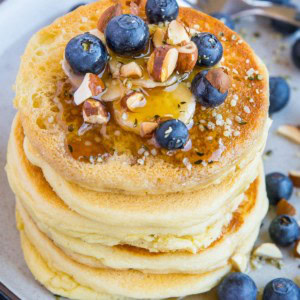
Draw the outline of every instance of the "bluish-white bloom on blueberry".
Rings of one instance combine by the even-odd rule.
[[[235,22],[234,21],[231,17],[230,15],[224,13],[218,12],[211,14],[211,16],[218,19],[223,22],[226,26],[233,30],[234,30],[235,26]]]
[[[299,300],[300,298],[300,289],[292,280],[285,278],[278,278],[269,282],[264,289],[263,296],[263,300]]]
[[[275,218],[271,223],[269,229],[269,234],[271,238],[277,245],[285,247],[288,246],[292,245],[295,241],[299,239],[300,235],[300,229],[298,224],[296,220],[293,218],[287,215],[280,215]]]
[[[130,14],[122,14],[124,15],[117,16],[111,19],[106,28],[105,32],[106,42],[109,48],[114,52],[120,55],[125,56],[133,56],[145,50],[148,44],[149,36],[149,30],[147,25],[140,17]]]
[[[166,149],[171,150],[183,149],[185,144],[187,143],[189,136],[188,130],[186,125],[181,121],[176,119],[172,119],[164,122],[160,124],[155,133],[155,136],[156,140],[161,147]]]
[[[171,21],[176,19],[178,15],[179,11],[179,7],[176,0],[148,0],[146,4],[146,14],[148,19],[150,23],[158,24],[160,22]]]
[[[216,72],[217,70],[221,70],[218,72],[223,72],[222,76],[226,76],[229,86],[229,80],[228,75],[224,73],[221,69],[213,69],[209,70],[205,70],[198,73],[194,78],[191,84],[191,90],[196,99],[202,106],[207,107],[216,107],[222,104],[225,100],[228,94],[228,87],[226,86],[220,90],[215,86],[208,80],[208,76],[210,72]]]
[[[101,73],[104,69],[108,60],[108,56],[107,51],[104,45],[100,39],[94,35],[88,33],[84,33],[73,38],[69,41],[65,49],[65,57],[72,69],[75,73],[85,75],[83,74],[90,73],[97,74]]]
[[[300,68],[300,39],[298,39],[294,44],[292,50],[292,57],[293,61],[298,68]]]
[[[223,55],[223,47],[219,40],[218,40],[216,36],[210,33],[200,33],[191,38],[193,39],[192,40],[196,45],[198,49],[198,57],[197,64],[200,66],[208,66],[208,67],[216,65],[221,59]]]
[[[225,277],[219,285],[217,289],[218,299],[223,300],[256,300],[258,290],[254,281],[247,275],[239,272],[235,272],[230,274]]]
[[[266,184],[267,194],[270,204],[275,205],[283,198],[287,200],[291,197],[293,190],[293,183],[291,179],[287,176],[278,172],[274,172],[266,175]]]

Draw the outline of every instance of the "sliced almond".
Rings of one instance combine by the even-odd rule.
[[[300,187],[300,171],[290,171],[289,174],[289,176],[293,183],[295,187]]]
[[[188,43],[190,40],[190,38],[183,24],[176,20],[172,20],[168,27],[167,35],[168,35],[167,43],[171,45],[176,45]]]
[[[240,272],[245,272],[247,270],[248,260],[246,255],[245,254],[237,253],[231,257],[231,262],[235,270],[239,271]]]
[[[152,122],[142,122],[140,126],[140,133],[141,137],[145,137],[150,138],[155,130],[158,126],[158,123]]]
[[[298,240],[295,245],[294,251],[295,257],[300,258],[300,240]]]
[[[178,48],[177,48],[179,53],[178,57],[177,68],[175,69],[181,73],[189,72],[193,70],[193,69],[196,64],[198,56],[198,51],[197,47],[195,43],[191,41],[187,44]]]
[[[152,76],[155,81],[164,82],[171,76],[174,71],[175,70],[178,58],[178,51],[177,49],[170,46],[162,46],[157,48],[156,48],[152,54],[151,55],[148,61],[147,66],[148,73]]]
[[[107,124],[110,118],[110,115],[103,104],[99,101],[93,99],[89,99],[84,102],[82,110],[83,112],[83,118],[86,123],[97,124]]]
[[[146,104],[146,99],[143,93],[134,91],[130,93],[122,98],[121,103],[123,107],[133,112],[137,109],[135,108],[144,107]]]
[[[282,125],[277,129],[277,133],[285,137],[298,144],[300,144],[300,131],[299,127],[298,127],[291,125]]]
[[[276,207],[276,211],[277,215],[281,215],[285,214],[287,215],[294,216],[296,213],[296,211],[295,207],[291,204],[285,199],[281,199],[278,203]]]
[[[74,94],[74,101],[76,105],[80,105],[82,103],[87,99],[93,97],[99,97],[104,91],[105,90],[105,86],[102,80],[96,75],[91,73],[87,73],[85,76],[83,81],[79,87]]]
[[[275,244],[271,243],[264,243],[262,244],[254,250],[253,254],[254,256],[258,256],[267,259],[273,259],[278,260],[283,258],[282,254],[280,250]]]
[[[155,31],[155,32],[152,39],[153,43],[155,48],[162,46],[163,46],[166,34],[166,31],[161,28],[158,27]]]
[[[141,67],[135,62],[130,62],[130,63],[123,65],[120,69],[120,75],[121,77],[132,78],[139,78],[143,75]]]
[[[123,85],[121,81],[116,79],[109,82],[107,82],[107,88],[106,92],[102,95],[101,100],[105,102],[111,102],[120,99],[124,96],[125,92],[124,86]]]
[[[210,83],[212,86],[216,88],[219,92],[223,94],[223,93],[227,92],[230,86],[230,77],[224,72],[223,68],[213,68],[215,69],[210,69],[207,73],[205,77]]]
[[[97,27],[99,31],[104,33],[106,27],[108,23],[113,17],[118,16],[122,14],[122,8],[120,4],[116,4],[112,6],[111,6],[104,11],[100,17],[98,21]]]
[[[110,62],[108,63],[110,72],[113,78],[119,78],[120,76],[120,68],[121,70],[122,63],[121,63],[117,61],[112,59],[112,60],[108,61]]]

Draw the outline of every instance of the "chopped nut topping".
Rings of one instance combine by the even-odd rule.
[[[123,65],[120,69],[120,76],[123,77],[138,78],[142,77],[142,70],[140,66],[135,62],[130,62],[130,63]]]
[[[146,100],[143,94],[144,93],[132,91],[134,92],[132,92],[122,98],[121,103],[123,107],[133,112],[134,112],[136,108],[140,107],[144,107],[146,104]]]
[[[300,144],[300,131],[299,127],[298,127],[291,125],[283,125],[278,128],[277,133],[285,137],[298,144]]]
[[[197,47],[195,43],[191,41],[187,44],[177,49],[179,54],[178,56],[177,67],[176,69],[181,73],[189,72],[193,70],[193,69],[196,64],[198,56],[198,51]]]
[[[231,258],[231,262],[233,266],[237,271],[241,272],[245,272],[247,270],[248,260],[246,256],[246,255],[239,253],[235,253]]]
[[[83,116],[84,120],[86,123],[97,124],[107,124],[110,118],[110,114],[107,111],[104,105],[99,101],[93,99],[89,99],[84,102],[83,107]]]
[[[290,171],[289,174],[289,176],[292,181],[294,185],[294,186],[299,188],[300,186],[300,171]]]
[[[300,240],[298,240],[295,245],[294,251],[295,257],[300,258]]]
[[[140,126],[140,133],[141,137],[147,137],[147,138],[151,137],[153,133],[158,126],[158,124],[154,122],[142,122]]]
[[[216,68],[214,69],[210,69],[207,74],[206,77],[206,78],[210,83],[210,84],[223,94],[223,93],[227,92],[230,86],[230,79],[228,75],[224,72],[222,68]]]
[[[109,66],[110,72],[113,78],[119,78],[120,76],[120,70],[122,65],[123,64],[115,60],[110,60],[108,64],[109,64]]]
[[[285,199],[281,199],[278,203],[276,209],[276,211],[277,215],[281,215],[285,214],[287,215],[294,216],[296,214],[296,210],[294,206],[291,204]]]
[[[105,10],[99,18],[97,26],[98,30],[104,33],[106,27],[109,22],[113,17],[118,16],[122,14],[122,8],[120,4],[116,4],[112,6],[111,6]]]
[[[106,92],[102,95],[101,100],[107,102],[109,102],[117,100],[123,97],[125,92],[125,90],[120,80],[115,80],[108,86]]]
[[[271,243],[264,243],[262,244],[254,250],[253,255],[256,256],[262,257],[266,259],[281,259],[283,258],[282,254],[280,250],[275,244]]]
[[[166,31],[160,28],[157,28],[153,36],[153,39],[152,40],[155,48],[162,46],[164,43],[166,32]]]
[[[153,80],[163,82],[165,81],[170,77],[174,70],[175,70],[178,58],[178,51],[177,49],[170,46],[163,46],[156,48],[152,54],[151,55],[148,61],[147,67],[148,73],[155,79]]]
[[[178,45],[184,43],[188,43],[190,40],[190,38],[185,29],[184,25],[178,21],[177,20],[173,20],[169,25],[167,35],[168,33],[168,38],[167,40],[168,44],[173,45]]]
[[[105,86],[102,80],[96,75],[91,73],[87,73],[85,76],[83,81],[80,86],[76,91],[74,95],[74,101],[76,105],[80,105],[82,103],[87,99],[92,97],[96,97],[100,95],[104,92],[105,88]]]

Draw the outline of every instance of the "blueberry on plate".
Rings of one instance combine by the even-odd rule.
[[[271,21],[271,25],[273,29],[274,29],[280,33],[286,35],[290,35],[295,33],[298,29],[298,27],[285,22],[273,19]],[[293,8],[296,8],[296,5],[287,3],[285,3],[283,2],[288,2],[286,1],[282,1],[283,3],[279,3],[277,4],[282,5]]]
[[[235,26],[235,22],[234,21],[231,17],[230,15],[224,13],[218,12],[214,13],[210,15],[215,18],[220,20],[221,21],[228,27],[233,30],[234,30]]]
[[[300,290],[299,288],[292,280],[284,278],[278,278],[269,282],[264,289],[263,296],[263,300],[299,300],[300,298]]]
[[[277,5],[287,5],[292,1],[290,0],[268,0],[268,1],[273,3]],[[266,0],[261,0],[264,1]]]
[[[130,56],[138,54],[144,50],[148,44],[149,36],[149,30],[147,24],[139,17],[134,15],[128,14],[122,14],[124,15],[117,16],[111,19],[106,28],[105,33],[106,41],[109,48],[114,52],[120,55],[125,56]]]
[[[298,224],[295,219],[287,215],[280,215],[275,218],[271,223],[269,229],[269,234],[271,238],[277,245],[285,247],[288,246],[292,245],[300,236],[300,229]]]
[[[227,74],[223,70],[222,68],[215,68],[217,69],[204,70],[200,72],[196,75],[192,81],[191,85],[191,89],[192,93],[195,97],[197,102],[199,102],[202,106],[207,107],[216,107],[222,104],[225,100],[228,94],[229,84],[230,86],[230,80]],[[217,78],[222,78],[221,80],[217,80]]]
[[[266,184],[267,194],[269,201],[271,205],[275,205],[283,198],[287,200],[291,197],[293,190],[293,183],[291,179],[283,174],[278,172],[274,172],[266,175]]]
[[[270,102],[269,113],[274,113],[279,111],[284,108],[287,104],[290,98],[290,89],[289,85],[285,79],[281,77],[270,77],[269,81],[270,87]]]
[[[84,33],[73,38],[69,41],[65,49],[65,57],[74,72],[78,74],[83,74],[90,73],[97,74],[101,73],[104,69],[108,60],[108,56],[107,51],[104,45],[100,39],[94,35],[88,33]]]
[[[160,22],[171,21],[176,19],[178,15],[179,9],[179,7],[176,0],[147,0],[146,7],[146,14],[149,22],[152,23],[156,24]]]
[[[223,54],[223,47],[219,40],[218,40],[216,36],[210,33],[199,33],[192,38],[192,40],[196,45],[198,49],[198,57],[197,64],[200,66],[206,66],[208,67],[216,65],[221,59]]]
[[[258,290],[254,281],[247,275],[239,272],[234,272],[236,273],[231,273],[225,277],[219,285],[217,289],[218,299],[223,300],[256,300]]]
[[[179,120],[175,119],[171,119],[164,122],[160,124],[155,133],[155,136],[156,140],[161,147],[170,150],[183,149],[185,144],[187,143],[189,136],[188,130],[185,124]]]
[[[72,7],[69,11],[70,12],[74,11],[75,10],[79,7],[87,4],[85,3],[80,3]]]
[[[300,39],[298,39],[294,44],[292,48],[292,57],[293,61],[298,68],[300,68]]]

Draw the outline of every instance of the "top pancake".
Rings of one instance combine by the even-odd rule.
[[[243,160],[251,161],[257,151],[256,147],[266,130],[266,123],[268,112],[268,76],[266,68],[256,56],[251,48],[235,33],[228,28],[221,22],[202,13],[189,8],[180,8],[179,19],[189,27],[199,26],[199,31],[211,32],[219,38],[224,48],[224,55],[221,64],[227,71],[232,81],[228,96],[224,104],[214,109],[208,109],[204,110],[198,105],[194,118],[195,123],[202,120],[206,122],[215,120],[214,114],[221,115],[224,121],[228,119],[232,122],[231,129],[234,134],[228,137],[223,126],[216,126],[214,130],[198,130],[198,126],[194,126],[190,133],[192,139],[197,146],[197,150],[205,154],[200,157],[204,164],[193,164],[197,158],[196,149],[192,148],[193,155],[187,154],[192,164],[191,170],[181,163],[186,153],[179,151],[180,162],[161,155],[147,157],[144,165],[136,164],[137,158],[127,151],[122,154],[114,154],[106,162],[93,164],[74,159],[68,149],[66,142],[66,131],[57,120],[59,113],[56,105],[53,101],[57,88],[58,82],[66,77],[61,66],[65,47],[68,41],[76,35],[96,28],[97,21],[103,11],[116,2],[105,0],[84,6],[69,14],[57,20],[51,25],[43,29],[32,37],[23,56],[16,84],[16,106],[21,111],[22,121],[26,136],[47,162],[60,174],[68,180],[93,190],[102,191],[115,191],[134,194],[145,193],[160,194],[172,192],[194,190],[210,183],[239,164]],[[146,144],[139,136],[126,133],[127,139],[141,145]],[[249,80],[248,75],[251,69],[261,76],[260,79]],[[129,12],[129,6],[125,1],[121,1],[124,13]],[[145,13],[142,6],[141,17]],[[211,160],[215,161],[211,164],[205,164]],[[125,133],[121,128],[121,135]]]

